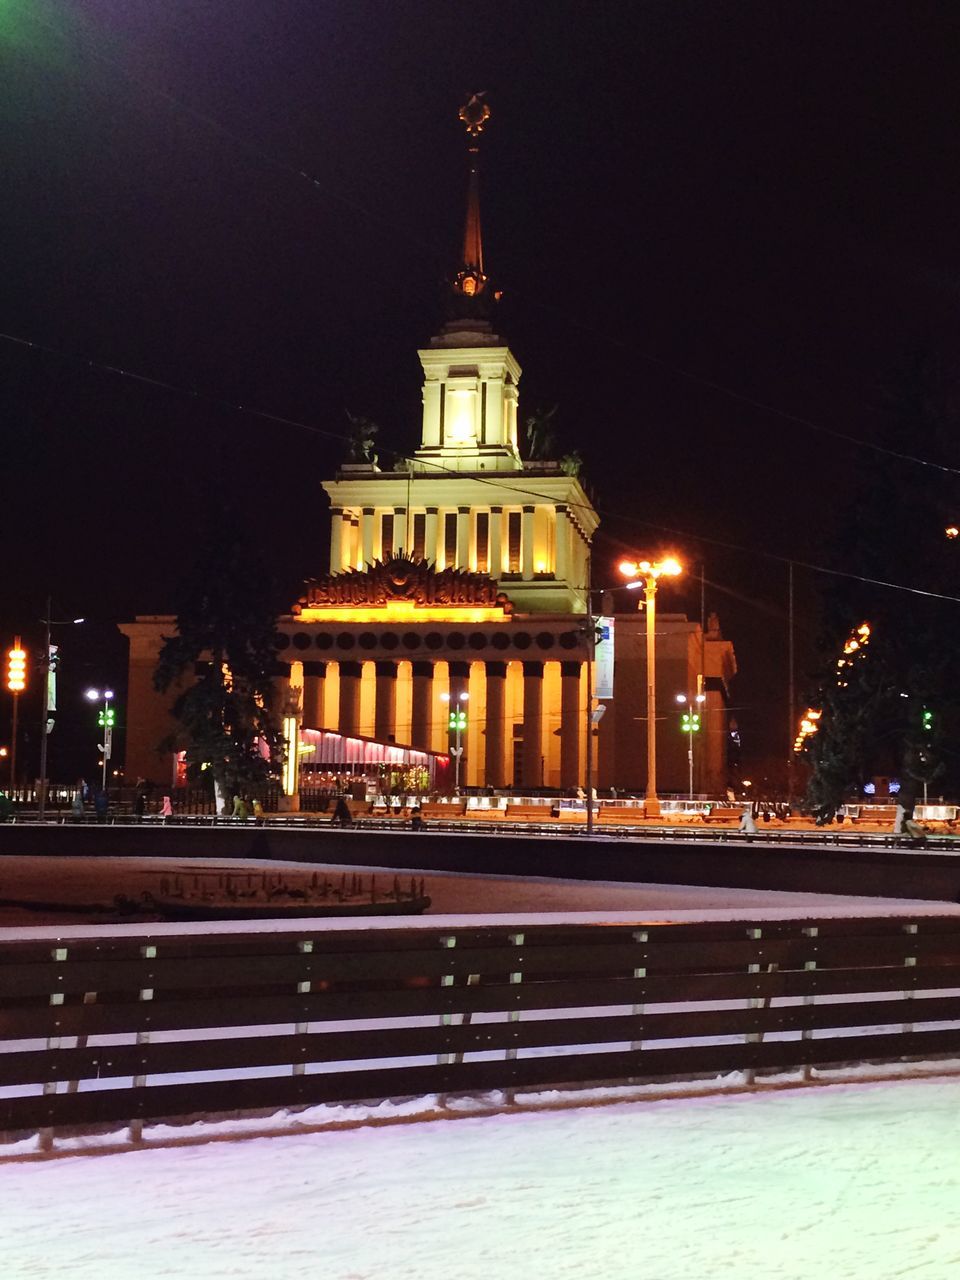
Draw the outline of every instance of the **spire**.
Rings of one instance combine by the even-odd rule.
[[[469,295],[481,292],[487,281],[483,271],[483,257],[479,201],[479,138],[490,115],[490,107],[483,101],[484,93],[472,95],[460,109],[459,118],[464,123],[468,137],[469,170],[467,204],[463,246],[462,271],[458,279],[461,291]]]
[[[465,347],[498,345],[501,340],[493,331],[490,319],[493,304],[499,297],[484,270],[479,201],[479,138],[491,113],[484,92],[471,94],[459,111],[459,118],[464,124],[467,136],[468,160],[467,202],[461,261],[454,274],[447,279],[444,291],[447,319],[441,331],[430,343],[437,347]]]

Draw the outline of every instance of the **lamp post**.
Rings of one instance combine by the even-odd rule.
[[[114,711],[110,704],[114,697],[114,692],[110,689],[101,690],[89,687],[84,694],[90,702],[99,702],[102,698],[103,706],[98,715],[98,725],[103,728],[103,741],[100,747],[102,754],[102,789],[106,794],[107,788],[107,776],[108,762],[112,753],[112,733],[114,725]]]
[[[459,796],[460,792],[460,776],[461,760],[463,752],[462,739],[462,734],[467,724],[467,714],[465,705],[469,696],[466,691],[460,691],[453,700],[448,692],[441,694],[441,700],[448,704],[452,703],[449,714],[449,730],[455,735],[455,746],[450,750],[455,760],[455,794]]]
[[[14,644],[7,654],[6,686],[12,695],[12,720],[10,762],[10,788],[12,793],[16,786],[16,757],[17,753],[19,696],[26,686],[26,653],[22,646],[21,638],[17,636],[14,640]]]
[[[42,690],[38,808],[38,818],[42,821],[45,817],[47,789],[47,758],[50,710],[55,710],[55,701],[51,708],[51,673],[56,671],[55,651],[51,645],[51,631],[53,626],[78,625],[84,622],[84,618],[65,620],[53,620],[51,616],[52,606],[51,597],[47,596],[45,616],[42,620],[45,625],[45,640],[40,666],[41,670]]]
[[[687,734],[688,740],[688,784],[689,800],[693,801],[694,791],[694,747],[695,735],[701,730],[701,713],[700,708],[706,699],[704,694],[700,693],[694,696],[689,696],[685,694],[676,694],[677,704],[686,705],[689,709],[681,714],[681,731]]]
[[[645,816],[660,817],[660,806],[657,794],[656,761],[655,623],[655,603],[658,580],[661,576],[676,576],[682,572],[682,566],[675,558],[671,557],[655,563],[645,559],[638,562],[624,561],[619,565],[622,575],[643,585],[646,611],[647,707],[647,781],[644,810]]]

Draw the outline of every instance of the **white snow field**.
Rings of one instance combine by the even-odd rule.
[[[7,1280],[44,1277],[108,1280],[251,1278],[262,1280],[627,1280],[949,1280],[960,1272],[960,1079],[940,1077],[629,1102],[354,1128],[0,1165],[0,1274]]]

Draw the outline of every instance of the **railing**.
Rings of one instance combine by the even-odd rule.
[[[0,1127],[10,1133],[38,1132],[48,1147],[57,1128],[126,1124],[136,1140],[146,1120],[411,1096],[619,1083],[740,1071],[753,1074],[794,1068],[960,1055],[960,917],[933,917],[675,924],[477,924],[474,917],[367,927],[274,920],[236,932],[209,933],[199,926],[115,927],[108,935],[79,930],[35,930],[29,940],[0,940]]]
[[[756,834],[741,832],[736,827],[702,826],[607,824],[599,819],[594,828],[594,838],[660,843],[691,842],[848,847],[856,848],[921,849],[927,852],[960,853],[959,837],[928,833],[921,842],[908,835],[866,831],[845,825],[806,830],[768,829],[761,823]],[[423,826],[433,833],[494,834],[585,838],[585,822],[560,822],[550,819],[500,819],[472,820],[470,816],[443,818],[430,813]],[[105,825],[164,827],[214,827],[241,828],[264,824],[262,819],[240,819],[227,815],[176,812],[170,819],[154,813],[140,817],[113,810],[102,820]],[[331,813],[271,814],[265,824],[272,828],[330,829]],[[411,830],[408,816],[355,814],[352,828],[354,832]],[[48,815],[47,824],[94,825],[99,821],[95,813],[86,811],[80,820],[68,814]],[[38,825],[36,812],[15,813],[13,824]]]

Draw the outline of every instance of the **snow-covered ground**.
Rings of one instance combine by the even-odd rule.
[[[137,899],[144,888],[156,892],[161,879],[200,873],[283,875],[291,883],[321,873],[336,881],[343,874],[376,875],[383,889],[398,875],[423,877],[432,905],[426,919],[436,925],[436,917],[466,912],[487,916],[526,913],[624,912],[662,919],[726,918],[897,913],[924,914],[960,914],[960,905],[936,901],[727,887],[569,880],[547,877],[488,875],[361,866],[345,867],[282,860],[176,859],[125,857],[79,858],[10,856],[0,859],[0,932],[9,937],[4,928],[42,924],[104,924],[105,920],[76,911],[36,912],[13,905],[23,901],[111,904],[118,893]],[[824,868],[825,888],[829,881],[829,867]]]
[[[122,1280],[157,1277],[355,1280],[734,1280],[947,1280],[960,1272],[960,1080],[940,1078],[643,1101],[383,1126],[374,1123],[319,1132],[0,1165],[0,1255],[5,1279]]]

